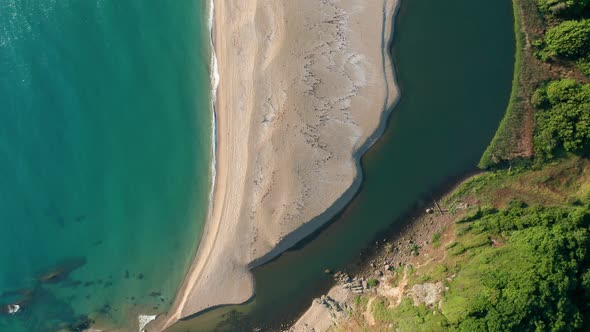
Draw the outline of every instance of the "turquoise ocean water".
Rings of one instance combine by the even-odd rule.
[[[80,315],[91,315],[102,321],[126,325],[139,313],[157,313],[167,309],[190,263],[207,210],[210,189],[211,133],[208,15],[207,1],[198,0],[169,1],[165,0],[0,0],[0,245],[0,331],[54,331],[61,326],[81,321]],[[6,304],[21,303],[21,310],[13,316],[6,313]]]

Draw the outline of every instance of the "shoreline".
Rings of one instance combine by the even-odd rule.
[[[215,19],[215,0],[209,0],[209,17],[208,21],[211,53],[210,67],[211,93],[211,109],[212,113],[211,124],[211,150],[212,152],[210,190],[207,218],[201,234],[198,246],[188,270],[177,293],[173,303],[170,308],[171,312],[170,311],[164,315],[159,315],[147,324],[141,332],[158,331],[163,331],[171,326],[177,321],[181,319],[181,310],[197,275],[195,273],[195,263],[206,248],[202,249],[203,244],[211,241],[209,234],[212,230],[214,232],[213,236],[216,236],[219,227],[210,230],[211,224],[209,221],[215,204],[215,198],[217,190],[218,172],[219,163],[217,162],[219,150],[219,142],[217,114],[219,107],[219,102],[217,97],[219,89],[219,71],[215,39],[216,33],[215,24],[219,21]]]
[[[382,74],[387,86],[387,96],[384,101],[385,109],[379,110],[377,123],[361,145],[355,148],[350,160],[354,175],[346,189],[320,213],[314,217],[303,221],[302,225],[277,232],[279,237],[272,242],[273,236],[266,236],[264,243],[257,246],[258,229],[252,230],[251,226],[236,222],[244,213],[243,209],[223,209],[228,204],[244,205],[244,195],[252,190],[257,191],[256,187],[245,188],[246,178],[244,168],[250,170],[252,165],[248,161],[253,148],[241,149],[228,144],[224,145],[225,139],[234,144],[259,133],[251,133],[251,127],[255,124],[252,109],[248,115],[220,111],[227,105],[228,109],[244,108],[240,98],[244,91],[224,90],[224,72],[228,71],[235,76],[231,69],[237,65],[230,56],[223,57],[224,36],[214,33],[227,25],[224,16],[225,4],[212,2],[213,21],[211,27],[213,57],[219,53],[220,58],[212,59],[212,67],[221,59],[219,67],[219,85],[216,90],[217,99],[212,101],[214,110],[213,121],[215,138],[213,142],[215,170],[212,174],[214,178],[209,212],[196,255],[169,313],[148,326],[147,331],[163,331],[179,320],[216,306],[244,303],[254,295],[254,280],[249,270],[275,257],[314,231],[347,205],[358,190],[362,177],[359,159],[383,132],[390,113],[399,96],[391,57],[388,52],[393,33],[393,24],[399,1],[383,0],[383,17],[388,19],[378,29],[389,33],[381,38],[379,53],[388,56],[379,65],[387,70]],[[254,6],[239,4],[242,8],[230,8],[229,12],[242,10],[247,14],[237,19],[259,15],[261,10],[253,0]],[[253,233],[253,241],[241,245],[226,235],[230,229],[235,234]],[[271,13],[263,23],[274,29],[272,20],[282,15],[281,8],[275,5],[276,12]],[[215,283],[223,286],[223,294],[216,293],[215,287],[211,287],[210,276],[217,278]],[[227,191],[228,186],[233,189],[241,181],[241,189]],[[268,252],[257,255],[256,249],[261,247]],[[268,47],[271,53],[276,53],[275,44]],[[240,66],[248,67],[243,61],[239,61]],[[229,80],[230,86],[239,83]],[[357,70],[351,74],[362,75]],[[393,102],[387,100],[394,94]],[[236,129],[236,123],[244,124]],[[242,164],[235,168],[236,161]],[[251,103],[256,103],[253,97]],[[257,55],[258,49],[253,54]]]
[[[466,208],[457,208],[455,214],[449,212],[450,205],[449,200],[462,185],[485,172],[478,169],[474,169],[465,172],[461,175],[451,177],[418,202],[406,213],[398,218],[403,223],[394,222],[390,228],[376,235],[372,245],[361,252],[361,258],[333,274],[334,283],[326,292],[311,301],[310,305],[302,312],[297,315],[297,319],[284,324],[289,327],[284,332],[328,331],[331,327],[352,328],[346,324],[351,317],[345,311],[354,311],[358,296],[400,296],[389,288],[380,287],[383,282],[392,277],[391,273],[397,268],[404,267],[417,258],[409,248],[414,244],[418,244],[422,250],[419,258],[430,255],[428,247],[434,233],[440,233],[444,238],[451,237],[448,226],[463,213]],[[467,206],[478,206],[477,200],[468,200],[463,203]],[[381,281],[377,286],[370,287],[367,282],[372,279]],[[444,213],[440,213],[437,206],[441,208]],[[425,212],[429,209],[433,209],[432,213]]]
[[[303,309],[297,310],[292,318],[279,320],[272,328],[280,326],[283,331],[287,332],[286,327],[291,328],[307,313],[316,309],[311,310],[312,305],[323,296],[330,296],[329,293],[343,295],[337,276],[342,275],[368,279],[374,271],[367,262],[376,261],[382,256],[384,244],[397,242],[403,238],[410,239],[417,233],[417,229],[422,227],[423,219],[429,215],[424,211],[428,208],[433,207],[432,201],[436,200],[445,211],[443,200],[457,189],[462,183],[487,172],[474,168],[457,175],[451,176],[427,193],[423,194],[407,211],[401,215],[387,228],[377,233],[370,242],[372,244],[359,251],[359,255],[342,267],[332,271],[333,280],[331,285],[327,286],[324,291],[318,292]],[[297,328],[309,321],[301,321]],[[321,232],[321,228],[313,232]],[[322,331],[317,326],[316,331]],[[435,216],[439,217],[437,210]],[[326,224],[321,227],[330,226]]]
[[[216,55],[214,37],[215,39],[214,18],[215,7],[214,0],[210,0],[209,5],[209,21],[208,19],[211,54],[210,72],[211,86],[211,145],[211,154],[212,160],[210,168],[211,179],[208,211],[207,218],[212,210],[216,179],[217,167],[216,163],[217,145],[216,105],[217,99],[217,92],[219,84],[219,74],[217,57]]]

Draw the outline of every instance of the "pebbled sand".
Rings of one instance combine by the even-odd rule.
[[[178,320],[218,305],[243,303],[254,295],[254,281],[248,269],[271,259],[303,238],[329,219],[351,199],[360,182],[358,158],[381,132],[385,115],[398,97],[390,59],[384,48],[389,42],[397,0],[215,0],[215,47],[218,59],[220,79],[217,97],[217,173],[213,204],[195,259],[169,313],[147,327],[146,331],[161,331]]]

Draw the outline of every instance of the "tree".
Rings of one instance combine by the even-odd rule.
[[[546,13],[554,15],[577,15],[585,9],[590,5],[590,0],[539,0],[539,5],[540,9]]]
[[[545,46],[542,57],[546,58],[553,57],[578,58],[588,54],[590,50],[590,20],[571,21],[565,21],[552,28],[546,33],[545,40]]]
[[[540,110],[536,113],[537,121],[537,126],[535,134],[535,146],[538,157],[545,159],[551,159],[558,148],[562,148],[566,151],[572,153],[586,153],[590,147],[590,84],[580,84],[572,79],[563,79],[551,82],[547,85],[538,89],[533,98],[533,104]]]

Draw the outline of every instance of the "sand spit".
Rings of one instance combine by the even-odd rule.
[[[391,61],[385,48],[389,42],[397,0],[215,0],[215,46],[219,67],[219,84],[216,109],[217,129],[217,173],[212,208],[193,264],[169,313],[148,327],[145,331],[161,331],[180,319],[218,305],[243,303],[254,295],[254,282],[249,270],[253,266],[264,263],[310,233],[332,216],[347,203],[357,189],[360,179],[358,158],[381,132],[386,112],[397,99],[398,94],[393,75]]]

